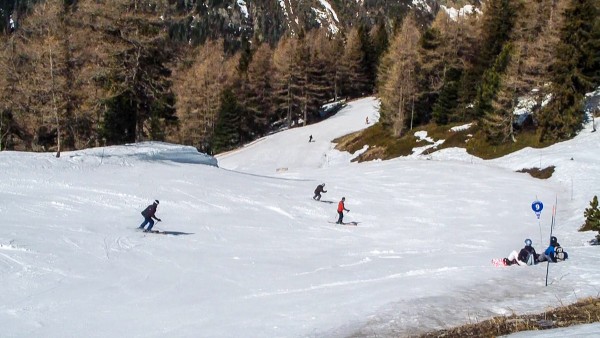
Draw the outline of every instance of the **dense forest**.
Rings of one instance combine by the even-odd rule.
[[[475,121],[489,144],[513,142],[520,128],[534,128],[541,140],[553,142],[573,137],[584,121],[583,104],[584,94],[600,85],[600,5],[598,0],[487,0],[476,10],[453,17],[437,6],[433,14],[398,5],[389,11],[362,11],[332,2],[341,17],[338,31],[317,22],[309,6],[298,12],[314,20],[287,20],[276,1],[254,1],[249,15],[217,15],[227,8],[225,1],[69,0],[50,0],[27,2],[1,2],[0,17],[4,23],[0,36],[0,66],[4,77],[0,77],[0,150],[60,151],[152,140],[159,140],[195,146],[202,152],[216,153],[236,147],[283,127],[294,127],[326,118],[331,112],[321,109],[325,103],[376,94],[381,100],[381,124],[393,137],[401,137],[413,126]],[[529,98],[531,116],[527,124],[516,123],[513,111],[521,98]]]

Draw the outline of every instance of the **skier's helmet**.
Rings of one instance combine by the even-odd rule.
[[[342,201],[345,201],[345,197],[342,197]]]
[[[554,245],[555,244],[557,243],[557,238],[554,236],[553,235],[550,239],[550,243]]]
[[[526,246],[531,246],[532,244],[532,240],[530,239],[526,239],[525,242]]]
[[[158,205],[160,203],[158,202],[160,201],[156,200],[155,199],[154,204]]]
[[[324,187],[325,185],[325,183],[323,183],[320,185]]]

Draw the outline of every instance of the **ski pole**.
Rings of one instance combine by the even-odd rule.
[[[555,205],[553,206],[552,219],[551,224],[550,239],[552,238],[554,223],[555,225],[555,219],[557,204],[557,196],[556,198]],[[546,257],[547,261],[547,265],[546,278],[545,286],[549,285],[548,284],[549,266],[549,265],[551,257]]]

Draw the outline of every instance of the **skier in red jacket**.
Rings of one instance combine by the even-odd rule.
[[[345,197],[342,197],[341,201],[338,204],[337,212],[338,212],[339,217],[337,222],[335,223],[338,224],[343,224],[342,219],[343,221],[343,212],[344,210],[348,212],[351,210],[345,208]]]

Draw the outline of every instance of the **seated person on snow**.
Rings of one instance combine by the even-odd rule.
[[[556,237],[552,236],[550,240],[550,244],[543,254],[540,255],[539,261],[550,261],[556,263],[568,259],[568,255],[566,251],[562,248],[558,242]]]
[[[505,265],[511,265],[516,264],[524,266],[525,265],[533,265],[538,263],[539,256],[536,252],[534,248],[532,247],[532,243],[531,239],[525,239],[525,247],[521,249],[519,253],[512,251],[508,258],[503,259]]]

